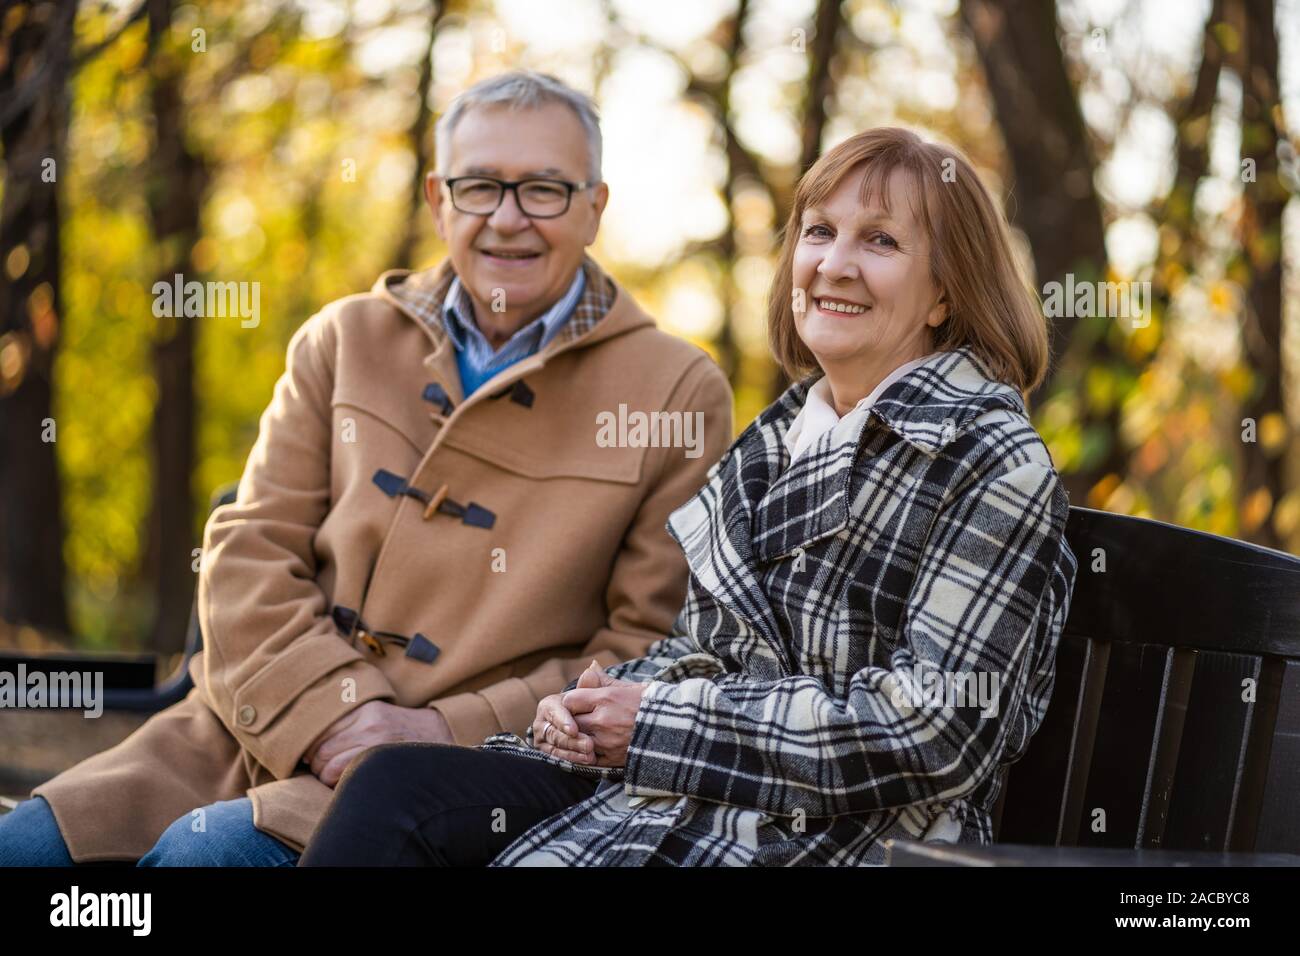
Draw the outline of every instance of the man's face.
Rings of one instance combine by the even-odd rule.
[[[433,211],[439,235],[447,244],[455,271],[471,296],[481,326],[486,313],[492,313],[492,324],[516,329],[545,311],[567,291],[588,245],[594,241],[609,192],[606,185],[574,192],[567,213],[552,219],[530,219],[521,212],[515,194],[507,190],[497,211],[487,216],[463,213],[453,207],[448,191],[436,173],[426,179],[426,195]],[[472,108],[461,118],[451,137],[448,177],[482,175],[510,181],[533,177],[556,178],[578,183],[589,179],[587,139],[578,117],[563,104],[549,103],[535,109],[514,110],[504,107]]]

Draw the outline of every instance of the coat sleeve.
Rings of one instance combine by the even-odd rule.
[[[940,511],[923,552],[904,610],[898,644],[888,667],[867,666],[852,676],[845,696],[832,695],[818,678],[802,675],[766,681],[746,681],[739,675],[650,683],[638,711],[626,765],[626,790],[632,796],[686,795],[781,815],[830,816],[957,799],[971,793],[995,771],[1006,746],[1018,753],[1041,721],[1051,691],[1056,646],[1067,612],[1077,562],[1063,539],[1069,500],[1053,469],[1033,461],[970,484]],[[998,677],[994,706],[948,706],[966,702],[912,690],[926,671]]]
[[[703,485],[707,471],[732,441],[732,393],[723,373],[713,362],[702,355],[684,376],[665,411],[703,412],[702,454],[689,459],[680,448],[656,448],[657,458],[646,458],[654,474],[638,512],[628,528],[612,566],[606,592],[607,622],[587,640],[578,657],[552,658],[529,673],[507,679],[478,690],[442,698],[431,703],[446,719],[457,744],[476,747],[487,737],[504,731],[523,735],[532,723],[540,699],[565,689],[594,659],[606,667],[643,656],[652,643],[666,635],[683,604],[688,571],[684,556],[665,528],[669,515]]]
[[[695,641],[681,627],[681,616],[674,625],[672,633],[654,642],[647,650],[645,656],[637,658],[606,668],[608,674],[617,679],[638,682],[650,681],[666,669],[687,655],[702,653]]]
[[[205,637],[204,678],[213,709],[234,737],[279,780],[291,776],[312,741],[327,727],[363,702],[396,696],[385,675],[336,634],[326,596],[316,582],[315,535],[330,506],[334,335],[325,311],[314,316],[299,328],[289,343],[286,368],[263,415],[239,485],[237,500],[216,510],[207,522],[198,585],[198,611]]]

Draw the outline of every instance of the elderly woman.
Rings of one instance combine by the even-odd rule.
[[[1046,448],[1027,417],[1024,397],[1045,374],[1048,335],[1038,303],[1017,264],[1000,210],[962,154],[895,128],[854,135],[819,160],[799,182],[770,296],[770,336],[776,358],[797,382],[745,430],[710,472],[708,483],[668,523],[692,570],[686,603],[672,631],[643,658],[583,674],[567,692],[542,700],[526,739],[500,734],[476,749],[401,744],[374,749],[350,769],[302,862],[310,864],[776,865],[881,863],[888,838],[988,843],[1002,769],[1023,755],[1050,699],[1058,643],[1078,565],[1064,538],[1069,501]]]

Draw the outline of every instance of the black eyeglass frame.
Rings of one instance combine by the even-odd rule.
[[[522,214],[531,219],[546,219],[557,218],[566,214],[571,206],[572,197],[575,192],[591,188],[598,185],[600,181],[586,181],[576,183],[561,179],[546,177],[534,177],[513,181],[507,181],[484,175],[467,175],[448,178],[441,180],[447,186],[453,207],[458,211],[468,215],[491,216],[499,209],[508,190],[514,194],[516,205]],[[535,215],[525,211],[517,188],[526,183],[544,183],[563,186],[566,190],[565,206],[560,212],[544,215]],[[499,191],[497,203],[492,209],[484,212],[474,212],[463,209],[456,203],[454,187],[456,183],[469,180],[479,180],[491,182],[498,186]]]

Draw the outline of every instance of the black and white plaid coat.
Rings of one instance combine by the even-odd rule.
[[[672,631],[643,657],[608,669],[616,677],[651,682],[639,708],[625,770],[580,767],[536,751],[515,735],[496,735],[483,744],[604,778],[594,796],[538,824],[510,845],[492,865],[699,865],[880,864],[887,838],[989,843],[1000,768],[1020,758],[1045,714],[1054,683],[1055,655],[1078,565],[1064,538],[1069,499],[1016,389],[994,381],[966,347],[938,354],[889,386],[871,409],[854,409],[792,465],[783,441],[814,379],[795,384],[748,427],[710,472],[707,486],[670,517],[669,529],[684,549],[691,571],[687,601]],[[993,692],[980,702],[940,682],[946,676],[983,679]]]

